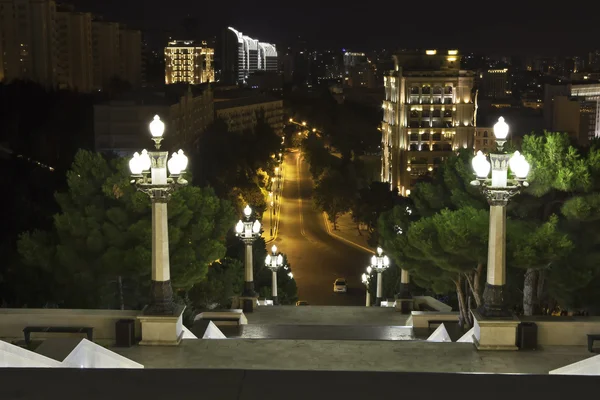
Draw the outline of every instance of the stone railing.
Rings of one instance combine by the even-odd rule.
[[[600,334],[600,317],[568,317],[534,316],[532,317],[520,317],[520,322],[534,322],[537,326],[537,339],[538,345],[543,346],[559,345],[563,346],[567,345],[587,346],[587,334]]]
[[[459,313],[457,312],[414,311],[412,311],[411,315],[407,321],[407,325],[413,326],[413,328],[418,329],[424,328],[428,329],[431,321],[456,322],[459,320]]]
[[[94,342],[113,344],[116,336],[115,329],[116,322],[122,319],[134,320],[136,337],[141,337],[141,329],[136,317],[142,313],[136,310],[96,310],[74,309],[0,309],[0,339],[7,341],[20,340],[24,339],[23,329],[28,326],[40,326],[45,327],[60,326],[65,327],[72,326],[93,328]],[[57,334],[47,333],[32,333],[32,339],[49,337]],[[75,334],[71,336],[84,336]]]

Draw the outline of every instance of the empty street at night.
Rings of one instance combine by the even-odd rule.
[[[306,301],[311,305],[363,305],[365,301],[365,288],[359,279],[369,263],[371,254],[338,240],[328,234],[325,220],[323,214],[315,208],[311,197],[313,186],[308,164],[303,158],[301,152],[293,152],[287,154],[284,160],[284,176],[285,180],[281,202],[281,211],[279,231],[274,243],[286,254],[291,265],[298,288],[298,299]],[[336,278],[347,278],[348,293],[333,293],[333,284]]]

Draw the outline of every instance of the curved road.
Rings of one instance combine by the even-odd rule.
[[[327,233],[323,214],[315,209],[312,199],[313,182],[310,176],[308,164],[304,160],[302,154],[298,151],[287,154],[284,160],[284,181],[278,234],[275,243],[288,257],[298,288],[298,298],[309,302],[310,305],[365,305],[365,289],[359,278],[369,262],[370,254],[355,247],[338,240]],[[348,293],[333,293],[333,282],[338,277],[347,278]]]

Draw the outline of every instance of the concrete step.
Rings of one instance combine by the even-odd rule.
[[[272,325],[250,324],[249,325],[231,326],[226,326],[220,327],[221,331],[229,338],[258,339],[278,339],[301,340],[357,340],[380,341],[414,340],[412,327],[408,326],[388,326],[344,325]]]

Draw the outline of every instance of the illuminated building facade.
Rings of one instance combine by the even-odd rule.
[[[501,69],[489,69],[482,73],[482,84],[485,97],[486,96],[495,99],[499,99],[508,97],[511,93],[508,87],[508,68],[503,68]]]
[[[249,76],[257,71],[278,72],[278,57],[275,45],[262,42],[245,35],[233,28],[229,27],[224,33],[222,62],[223,68],[222,75],[225,83],[234,84],[246,84]]]
[[[475,76],[475,72],[460,70],[460,56],[457,50],[428,50],[420,53],[402,53],[394,56],[395,68],[384,77],[385,97],[383,104],[384,118],[381,126],[382,136],[382,165],[381,178],[382,182],[389,182],[392,189],[398,189],[400,195],[409,195],[411,187],[420,179],[429,174],[446,158],[460,147],[472,149],[475,130],[474,124],[475,106],[472,90]]]
[[[214,49],[207,47],[206,42],[202,42],[201,47],[193,41],[171,41],[165,49],[165,78],[166,84],[182,83],[195,84],[199,84],[209,82],[214,82],[215,78],[213,61],[214,57]]]

